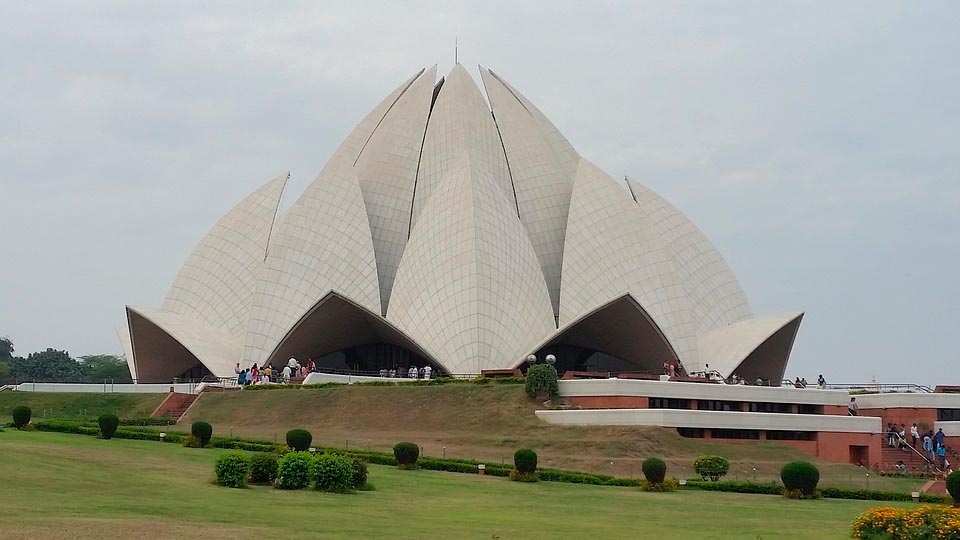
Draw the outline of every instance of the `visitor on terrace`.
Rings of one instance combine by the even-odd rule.
[[[826,388],[826,380],[823,375],[824,374],[819,374],[817,383],[818,389],[822,389],[821,390]]]
[[[920,438],[918,427],[916,423],[913,423],[910,429],[911,439],[912,443],[911,445],[916,451],[917,443]]]
[[[418,373],[417,367],[415,365],[411,365],[411,366],[408,371],[408,378],[415,379],[417,379]]]
[[[283,368],[282,375],[283,381],[285,384],[289,384],[292,376],[293,375],[293,371],[290,365],[288,365]]]
[[[432,368],[429,364],[423,368],[423,372],[424,374],[423,378],[427,379],[431,379],[432,373]]]
[[[848,408],[848,414],[851,416],[858,416],[858,412],[859,408],[856,402],[856,398],[851,396],[850,401]]]

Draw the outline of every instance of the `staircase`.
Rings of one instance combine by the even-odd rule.
[[[171,418],[174,422],[178,422],[186,413],[193,404],[199,398],[200,394],[190,394],[170,392],[164,400],[154,411],[150,416],[154,418]]]
[[[903,449],[887,447],[886,440],[884,440],[881,455],[881,470],[892,473],[895,472],[895,466],[898,461],[903,461],[907,469],[907,474],[926,472],[928,469],[928,461],[919,453],[914,451],[908,447]]]

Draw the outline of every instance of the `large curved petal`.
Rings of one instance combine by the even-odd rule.
[[[424,207],[402,258],[387,316],[396,326],[417,340],[451,373],[478,373],[483,370],[513,366],[536,343],[555,329],[549,297],[533,248],[515,212],[515,207],[501,191],[498,181],[485,166],[474,167],[468,153],[463,153],[456,161],[446,166],[447,172]]]
[[[241,342],[237,336],[189,317],[166,311],[127,306],[127,311],[133,357],[139,382],[167,382],[199,363],[203,365],[215,376],[225,377],[232,376],[241,350]]]
[[[163,304],[163,310],[193,318],[236,335],[242,332],[246,323],[257,273],[265,256],[278,205],[288,174],[284,174],[267,183],[241,201],[215,224],[195,248],[176,277]]]
[[[422,347],[413,339],[404,333],[378,314],[367,309],[336,292],[330,292],[314,305],[287,333],[267,359],[268,364],[283,365],[291,357],[302,359],[319,357],[355,346],[373,343],[386,343],[401,347],[414,352],[433,363],[435,367],[440,367],[439,363]]]
[[[368,217],[376,259],[380,286],[381,314],[385,314],[397,267],[409,235],[413,197],[422,146],[436,78],[436,66],[421,75],[396,101],[367,142],[355,165]]]
[[[653,223],[655,234],[661,238],[675,264],[688,300],[696,332],[701,334],[718,327],[744,320],[752,316],[748,301],[739,283],[727,263],[708,239],[686,216],[664,199],[646,187],[628,179],[628,185],[636,202]]]
[[[474,170],[489,181],[491,189],[499,190],[513,207],[513,215],[517,215],[516,202],[506,160],[496,127],[489,109],[482,95],[470,76],[462,66],[457,64],[443,81],[431,112],[422,150],[414,200],[412,222],[414,227],[423,214],[424,207],[433,194],[452,173],[452,168],[459,166],[459,158],[463,155],[467,156]]]
[[[638,302],[629,293],[607,302],[571,321],[530,352],[534,353],[553,345],[570,345],[607,354],[631,363],[638,370],[659,372],[665,362],[678,359],[676,352],[662,330]]]
[[[559,316],[561,273],[566,229],[575,169],[567,166],[573,148],[561,137],[550,136],[559,132],[537,114],[509,87],[489,71],[481,68],[481,75],[502,141],[515,191],[520,218],[527,230],[539,260],[551,298],[555,316]]]
[[[380,312],[380,300],[374,251],[362,196],[353,169],[333,167],[325,170],[286,213],[282,225],[275,234],[257,282],[244,343],[243,358],[246,363],[263,363],[291,327],[329,291],[337,290],[371,311]]]
[[[765,380],[781,381],[803,313],[787,313],[779,315],[753,318],[718,328],[699,336],[702,364],[688,366],[689,371],[703,370],[708,363],[710,368],[718,371],[727,378],[734,373],[748,380],[753,380],[759,377]]]
[[[132,379],[136,381],[138,377],[134,360],[132,344],[130,331],[127,325],[125,324],[115,328],[116,333],[121,344],[124,356]]]
[[[653,223],[642,212],[623,188],[589,161],[582,159],[576,175],[567,228],[561,287],[560,322],[564,325],[601,305],[628,293],[640,304],[669,339],[684,365],[696,359],[696,341],[684,292],[672,261],[654,231]]]

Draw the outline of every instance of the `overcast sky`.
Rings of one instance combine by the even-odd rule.
[[[806,312],[786,374],[814,379],[822,371],[830,382],[943,382],[959,384],[960,284],[960,4],[953,2],[627,2],[458,3],[432,1],[400,7],[395,3],[205,3],[50,3],[4,2],[0,9],[0,335],[13,339],[18,355],[53,346],[77,355],[121,352],[113,327],[124,321],[124,304],[158,307],[190,250],[214,222],[245,195],[285,170],[293,174],[282,206],[287,207],[312,180],[343,136],[385,95],[420,68],[437,63],[443,74],[453,65],[454,39],[459,36],[460,60],[478,80],[477,63],[492,68],[540,107],[582,154],[616,178],[628,175],[665,196],[700,226],[732,266],[758,315],[799,309]]]

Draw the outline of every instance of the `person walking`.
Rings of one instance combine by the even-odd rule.
[[[916,423],[913,423],[910,429],[910,433],[912,442],[912,447],[916,450],[917,443],[920,438],[918,427]]]
[[[856,402],[856,398],[851,396],[848,406],[848,412],[849,416],[858,416],[859,407]]]
[[[939,450],[939,448],[944,447],[945,435],[940,427],[934,437],[935,449]]]

